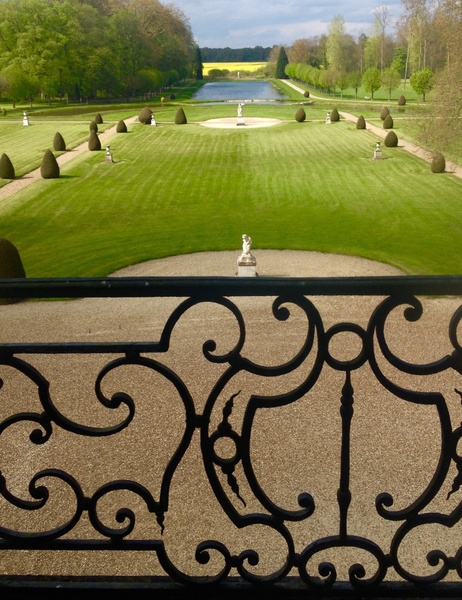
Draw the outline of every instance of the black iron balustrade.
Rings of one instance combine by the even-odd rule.
[[[84,341],[84,326],[76,339],[53,339],[54,322],[47,323],[50,337],[43,341],[19,329],[22,303],[0,307],[0,522],[1,590],[6,594],[20,590],[109,586],[113,589],[187,590],[200,585],[202,594],[243,594],[354,595],[462,596],[462,554],[462,377],[461,318],[462,276],[431,277],[315,278],[127,278],[0,281],[0,297],[28,299],[146,299],[146,329],[119,336],[116,325],[110,336]],[[44,554],[53,566],[53,556],[69,557],[78,564],[77,573],[46,571],[29,577],[8,567]],[[101,556],[126,555],[124,575],[87,568]],[[175,300],[161,324],[151,328],[150,310],[164,299]],[[201,337],[201,328],[214,325],[217,337],[230,328],[226,341]],[[17,337],[5,338],[5,320],[18,319]],[[187,314],[194,315],[183,334],[174,338]],[[426,322],[427,306],[440,320]],[[88,367],[89,358],[96,358],[97,372]],[[90,557],[83,568],[78,555]],[[259,300],[259,316],[251,307]],[[148,558],[141,574],[137,566]],[[199,343],[201,357],[193,355]]]

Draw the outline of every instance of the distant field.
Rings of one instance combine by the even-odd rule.
[[[208,76],[208,72],[212,69],[226,69],[230,71],[249,71],[251,72],[256,71],[267,64],[266,62],[209,62],[207,63],[203,63],[203,74]]]

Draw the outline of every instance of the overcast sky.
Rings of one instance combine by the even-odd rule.
[[[392,0],[382,2],[373,0],[290,0],[173,0],[172,4],[176,5],[188,17],[194,37],[200,47],[220,48],[225,47],[237,48],[258,46],[289,45],[299,38],[308,38],[327,33],[328,25],[336,15],[344,16],[346,32],[356,36],[361,33],[369,34],[373,19],[372,11],[379,6],[388,5],[391,20],[393,24],[401,14],[401,0]],[[389,27],[386,33],[393,33],[393,28]]]

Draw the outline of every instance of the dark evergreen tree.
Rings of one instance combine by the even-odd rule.
[[[286,73],[285,74],[285,69],[289,62],[286,52],[283,46],[281,46],[279,52],[276,66],[276,70],[275,77],[279,79],[287,79],[288,77]]]
[[[17,248],[8,240],[4,238],[0,238],[0,278],[25,278],[25,271]],[[16,298],[0,298],[0,304],[11,304],[19,301],[22,299]]]
[[[394,123],[393,119],[391,115],[392,114],[388,114],[384,120],[383,123],[383,128],[386,129],[393,129]]]
[[[175,124],[187,124],[187,120],[186,116],[182,107],[179,107],[176,114],[175,119]]]
[[[306,114],[304,109],[301,107],[299,107],[296,112],[295,116],[295,120],[298,122],[304,122],[306,118]]]
[[[7,154],[3,153],[0,158],[0,179],[15,179],[15,170],[11,161]]]
[[[91,129],[90,133],[88,145],[88,149],[91,151],[97,151],[101,150],[101,143],[96,131]]]
[[[386,147],[397,147],[398,145],[398,138],[396,134],[393,130],[390,130],[387,134],[385,138],[384,143]]]
[[[60,169],[56,159],[53,153],[49,149],[45,151],[44,156],[42,160],[41,169],[41,174],[42,178],[46,179],[59,178],[60,174]]]
[[[431,163],[431,172],[434,173],[444,173],[445,171],[446,164],[445,159],[442,153],[436,151],[433,155]]]
[[[140,112],[138,118],[138,119],[140,123],[150,125],[152,121],[152,114],[153,116],[152,110],[148,107],[143,107]]]
[[[196,44],[194,51],[194,55],[192,67],[193,75],[196,80],[203,80],[203,68],[202,57],[200,47]]]
[[[66,145],[64,139],[60,133],[56,131],[56,133],[53,140],[53,147],[55,151],[65,151],[66,149]]]

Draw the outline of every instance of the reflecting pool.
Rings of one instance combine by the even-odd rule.
[[[268,81],[238,81],[234,82],[224,81],[222,82],[212,82],[204,84],[191,98],[195,100],[223,101],[227,100],[254,101],[282,100],[288,98]]]

